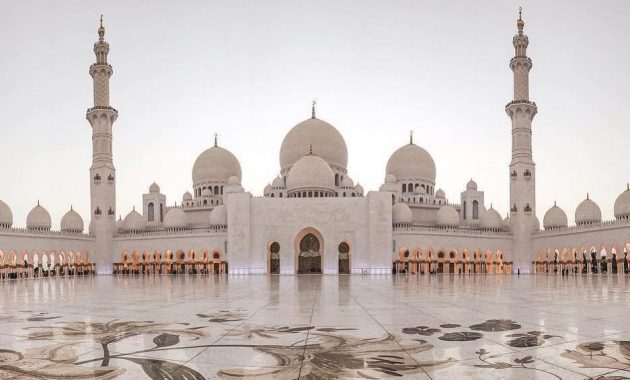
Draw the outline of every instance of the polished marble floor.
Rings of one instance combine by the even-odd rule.
[[[309,276],[133,277],[49,278],[0,282],[0,379],[292,379],[401,378],[418,379],[621,379],[630,378],[630,277],[573,276],[468,276],[454,275],[420,276]]]

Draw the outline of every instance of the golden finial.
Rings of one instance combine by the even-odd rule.
[[[410,140],[409,144],[413,144],[413,130],[410,130]]]
[[[316,100],[313,100],[312,103],[312,117],[313,119],[316,118]]]
[[[105,27],[104,29],[103,22],[103,16],[101,13],[100,20],[100,26],[98,30],[99,40],[100,42],[104,41]]]
[[[214,135],[214,147],[217,147],[218,145],[218,136],[216,132]]]
[[[556,202],[554,199],[554,207],[557,207]]]
[[[524,26],[524,22],[522,19],[522,7],[519,7],[519,17],[517,21],[517,27],[519,31],[520,34],[522,34],[522,31]]]
[[[588,192],[587,194],[587,198],[585,199],[589,200],[590,199],[589,196],[590,196]]]

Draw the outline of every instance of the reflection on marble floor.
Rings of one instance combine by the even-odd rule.
[[[252,379],[438,378],[630,379],[630,278],[531,276],[352,276],[144,277],[109,277],[0,281],[0,379]]]

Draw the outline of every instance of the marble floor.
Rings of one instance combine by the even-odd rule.
[[[630,277],[574,276],[472,276],[450,275],[426,276],[309,276],[125,277],[49,278],[0,282],[0,379],[169,379],[186,380],[209,379],[373,379],[388,378],[431,379],[630,379]]]

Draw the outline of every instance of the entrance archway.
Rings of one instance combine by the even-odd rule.
[[[311,228],[307,228],[299,233],[296,237],[297,265],[297,274],[322,274],[322,262],[323,240],[319,232]]]
[[[270,244],[269,249],[269,274],[280,274],[280,257],[279,250],[280,252],[280,247],[279,243],[274,241]]]
[[[338,265],[338,274],[350,274],[350,247],[348,243],[344,241],[339,244],[338,249],[339,254]]]

